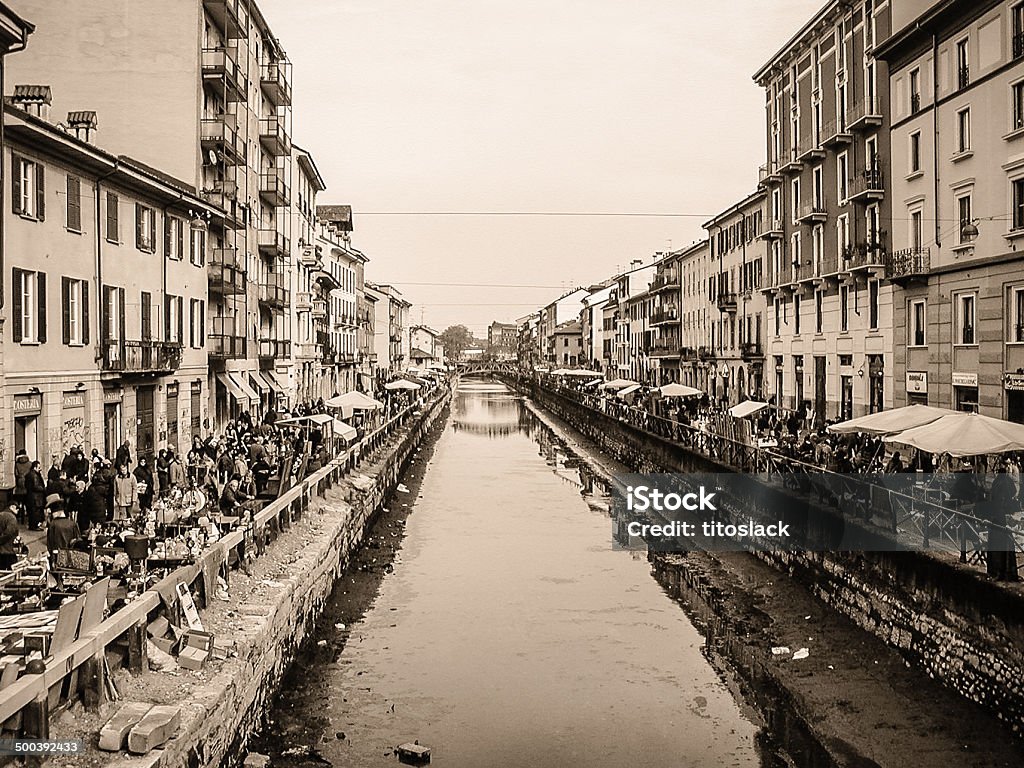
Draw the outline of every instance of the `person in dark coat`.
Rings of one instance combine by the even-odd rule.
[[[125,466],[130,466],[131,462],[130,444],[126,439],[117,450],[114,463],[116,467]]]
[[[19,449],[16,454],[14,470],[15,485],[14,494],[15,501],[18,503],[23,515],[28,512],[27,493],[25,481],[27,475],[31,467],[31,462],[25,449]]]
[[[76,446],[63,461],[62,468],[68,479],[74,481],[88,481],[90,465],[85,456],[82,446]]]
[[[33,531],[41,530],[44,519],[44,507],[46,495],[46,484],[42,476],[40,462],[33,461],[25,478],[26,501],[29,529]]]
[[[159,488],[159,496],[163,497],[169,494],[170,486],[170,466],[171,462],[169,458],[167,449],[160,449],[156,462],[156,472]]]
[[[16,515],[17,505],[13,505],[0,511],[0,570],[11,570],[18,560],[15,543],[19,534],[19,529]]]
[[[993,482],[989,501],[980,503],[978,507],[978,515],[989,522],[986,551],[987,574],[998,580],[1015,582],[1018,578],[1015,541],[1008,527],[1008,516],[1013,510],[1016,503],[1015,494],[1016,489],[1013,480],[1005,471],[1005,467],[1000,467],[1000,472]]]
[[[146,511],[151,508],[154,495],[154,476],[151,468],[148,464],[148,460],[144,457],[140,457],[134,473],[137,483],[146,483],[145,493],[142,492],[140,485],[139,500],[139,506],[141,511]]]
[[[52,518],[47,530],[47,551],[52,553],[62,550],[70,549],[73,542],[81,538],[81,532],[77,523],[67,516],[64,504],[61,500],[51,505]]]

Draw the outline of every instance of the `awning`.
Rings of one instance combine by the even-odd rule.
[[[247,407],[251,405],[252,399],[248,393],[239,387],[236,381],[230,377],[227,373],[218,373],[217,378],[229,393],[231,397],[240,403],[245,404]]]
[[[315,280],[328,284],[328,289],[337,289],[341,288],[341,284],[337,280],[330,272],[320,269],[312,272],[311,277]]]
[[[271,389],[278,394],[286,394],[286,390],[280,385],[270,372],[266,371],[262,371],[260,375],[262,378]]]
[[[755,414],[768,407],[768,403],[752,400],[747,400],[731,407],[729,410],[730,415],[736,418],[743,418]]]
[[[346,440],[352,440],[357,438],[358,434],[357,430],[344,422],[335,418],[333,421],[334,432],[335,436],[344,438]]]
[[[385,384],[384,388],[388,390],[396,390],[400,389],[415,390],[420,389],[420,385],[404,379],[398,379],[398,380]]]
[[[278,391],[287,395],[289,388],[289,383],[286,377],[273,370],[269,370],[264,372],[269,381],[276,383]]]
[[[638,384],[634,384],[621,389],[617,394],[619,397],[631,394],[641,389],[642,385]]]
[[[250,372],[249,377],[255,389],[259,391],[262,394],[268,394],[272,390],[264,379],[260,376],[259,372]]]
[[[260,397],[258,393],[247,383],[245,374],[237,372],[228,372],[227,375],[244,394],[245,398],[249,399],[253,403],[260,403]]]

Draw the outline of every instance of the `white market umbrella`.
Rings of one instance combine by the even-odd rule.
[[[663,386],[659,389],[661,396],[665,398],[674,397],[692,397],[705,395],[703,391],[686,385],[675,383],[671,383]]]
[[[729,414],[736,418],[744,418],[755,414],[768,407],[768,403],[752,400],[747,400],[731,407],[729,410]]]
[[[622,378],[618,378],[602,385],[602,389],[613,390],[623,389],[632,386],[637,386],[640,384],[634,381]]]
[[[335,436],[341,437],[348,441],[356,439],[358,435],[357,430],[350,425],[336,418],[333,421],[334,432]]]
[[[601,372],[584,369],[572,369],[564,371],[564,375],[569,376],[586,377],[591,378],[595,376],[601,376]]]
[[[641,384],[633,384],[626,387],[617,392],[617,397],[622,397],[633,393],[641,389]]]
[[[829,426],[827,431],[839,434],[846,434],[859,432],[874,435],[886,436],[932,423],[945,416],[957,414],[958,412],[943,408],[919,404],[913,404],[908,406],[882,411],[852,419]]]
[[[421,388],[420,385],[405,379],[401,379],[384,384],[384,388],[388,390],[417,390]]]
[[[971,412],[955,412],[941,417],[930,423],[884,437],[886,443],[896,443],[910,446],[922,451],[936,454],[947,453],[954,457],[966,457],[1024,450],[1024,425]]]

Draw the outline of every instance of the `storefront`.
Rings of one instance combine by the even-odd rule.
[[[62,396],[61,429],[61,456],[67,455],[76,446],[86,446],[89,441],[89,434],[85,391],[76,390],[64,392]]]
[[[884,391],[885,387],[884,370],[884,356],[880,354],[873,354],[868,356],[869,396],[869,413],[875,413],[884,410]]]
[[[1024,423],[1024,373],[1012,373],[1006,372],[1004,376],[1004,385],[1006,401],[1006,419],[1011,422]]]
[[[927,372],[919,371],[906,371],[906,386],[907,400],[908,404],[928,404],[928,376]]]
[[[972,412],[978,412],[978,373],[954,372],[952,376],[952,383],[954,395],[953,399],[955,409],[959,411]]]
[[[167,446],[179,451],[179,383],[169,383],[166,387],[166,422],[167,426],[166,441]]]
[[[104,404],[104,442],[103,451],[105,456],[112,458],[116,453],[117,449],[123,442],[122,408],[123,400],[123,389],[106,387],[103,392]]]
[[[15,395],[13,400],[14,422],[14,447],[16,456],[23,449],[32,460],[40,460],[40,444],[42,419],[42,395],[38,391]]]

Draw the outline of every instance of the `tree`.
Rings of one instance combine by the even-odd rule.
[[[447,327],[440,335],[439,338],[443,346],[446,358],[450,360],[458,360],[464,350],[472,345],[473,339],[472,334],[465,325],[455,325]]]

